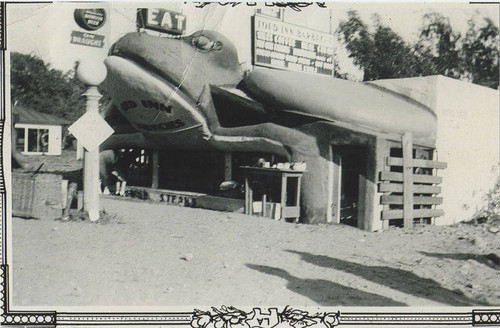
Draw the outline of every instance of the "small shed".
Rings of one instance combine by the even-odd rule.
[[[35,110],[29,109],[23,106],[15,105],[12,110],[13,121],[14,123],[13,136],[15,143],[16,151],[25,155],[61,155],[62,151],[62,127],[71,123],[71,122],[63,118],[53,115],[39,112]]]

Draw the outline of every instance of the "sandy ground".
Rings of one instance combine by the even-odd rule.
[[[226,213],[108,197],[102,199],[102,206],[110,216],[104,222],[35,220],[13,218],[12,255],[11,263],[13,306],[45,305],[52,306],[116,305],[121,306],[162,305],[248,305],[393,306],[480,306],[500,304],[500,267],[488,253],[500,254],[500,234],[495,227],[487,224],[460,224],[452,226],[421,226],[409,230],[395,229],[377,233],[371,233],[343,225],[305,225],[288,223],[234,213]]]

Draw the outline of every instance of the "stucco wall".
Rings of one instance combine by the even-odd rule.
[[[443,177],[442,189],[443,205],[438,206],[445,211],[445,216],[436,220],[436,224],[449,224],[470,219],[484,206],[484,196],[493,186],[498,177],[499,151],[499,91],[470,83],[440,76],[387,80],[376,81],[375,84],[410,97],[430,107],[437,115],[438,121],[436,146],[437,152],[437,159],[448,163],[448,169],[438,171],[438,175]]]
[[[448,162],[448,168],[441,172],[443,179],[443,193],[444,201],[443,208],[446,214],[444,223],[452,223],[468,219],[476,213],[484,204],[484,196],[493,186],[498,176],[499,150],[499,91],[493,89],[439,76],[437,82],[436,111],[438,115],[438,133],[437,146],[439,159]]]

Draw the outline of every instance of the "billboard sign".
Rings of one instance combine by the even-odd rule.
[[[334,68],[333,57],[334,51],[333,47],[334,41],[334,36],[330,34],[256,15],[255,14],[253,22],[253,64],[257,66],[261,66],[288,70],[333,76]]]
[[[260,9],[256,9],[256,14],[257,14],[274,18],[280,20],[284,19],[283,18],[283,10],[280,8],[258,8]]]
[[[70,43],[75,44],[93,47],[99,48],[103,48],[104,44],[104,37],[105,36],[96,34],[84,32],[77,31],[73,31],[72,30]]]
[[[140,8],[137,12],[137,25],[139,28],[143,28],[165,33],[177,35],[183,35],[186,30],[186,16],[176,12],[158,8]]]

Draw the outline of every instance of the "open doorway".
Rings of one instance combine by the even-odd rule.
[[[366,166],[367,150],[365,146],[337,145],[332,145],[331,152],[330,183],[330,199],[331,209],[329,212],[331,222],[340,223],[358,227],[358,217],[360,202],[360,177],[366,174]]]

